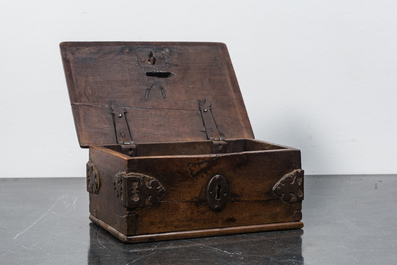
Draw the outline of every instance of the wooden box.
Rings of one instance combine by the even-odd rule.
[[[240,91],[226,46],[220,43],[132,42],[65,42],[60,45],[74,119],[80,146],[89,149],[89,161],[87,165],[87,187],[90,203],[90,219],[125,243],[138,242],[299,228],[303,227],[301,209],[303,197],[303,174],[300,151],[293,148],[255,140]]]

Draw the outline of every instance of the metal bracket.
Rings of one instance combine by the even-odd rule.
[[[125,154],[129,156],[137,156],[137,150],[136,150],[137,148],[135,144],[125,144],[127,145],[123,145],[119,146],[121,147],[121,153]]]
[[[165,68],[166,66],[167,55],[169,54],[170,50],[166,48],[162,50],[141,49],[137,50],[136,53],[138,61],[140,67],[146,69],[161,68]]]
[[[100,187],[100,180],[99,173],[94,163],[91,160],[87,162],[86,167],[86,175],[87,187],[87,191],[92,194],[98,194]]]
[[[114,178],[114,188],[117,197],[119,197],[121,203],[124,207],[129,208],[138,208],[159,204],[166,192],[164,188],[161,184],[156,178],[148,176],[143,174],[135,173],[130,173],[122,172],[117,174]]]
[[[199,108],[206,133],[208,141],[209,140],[220,141],[224,139],[224,135],[220,132],[218,128],[214,117],[212,111],[212,105],[210,101],[206,99],[202,100],[198,100]]]
[[[304,188],[303,181],[304,171],[301,169],[297,169],[285,175],[274,185],[273,189],[273,193],[283,201],[287,203],[291,203],[292,204],[297,202],[301,202],[304,198],[304,194],[303,189]]]
[[[116,105],[114,101],[110,102],[110,107],[112,111],[113,120],[117,143],[122,144],[129,144],[133,143],[131,133],[126,116],[127,112],[126,108],[120,107]]]

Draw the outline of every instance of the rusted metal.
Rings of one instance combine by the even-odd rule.
[[[209,182],[207,188],[207,199],[209,207],[214,211],[221,211],[226,205],[228,201],[229,193],[229,186],[226,179],[221,175],[218,174],[213,177]]]
[[[124,207],[133,209],[134,208],[151,206],[154,205],[159,204],[166,191],[164,188],[156,178],[141,174],[137,173],[129,173],[123,172],[118,174],[114,178],[114,188],[116,192],[116,196],[120,199],[121,202]]]
[[[300,169],[291,172],[285,175],[277,182],[273,188],[274,194],[281,198],[284,202],[291,203],[302,202],[304,194],[303,191],[303,177],[304,171]]]
[[[111,101],[110,107],[112,111],[114,127],[117,141],[120,144],[128,144],[132,143],[132,138],[131,133],[126,116],[127,112],[126,108],[121,107],[117,106],[115,102]]]
[[[213,140],[218,141],[223,140],[224,136],[219,130],[212,112],[212,105],[210,101],[206,99],[202,100],[198,101],[201,115],[205,129],[208,141],[209,140]]]
[[[88,161],[86,165],[86,173],[87,187],[87,191],[92,194],[98,194],[100,187],[100,180],[99,173],[96,167],[92,161]]]

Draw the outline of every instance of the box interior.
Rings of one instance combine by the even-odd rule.
[[[221,153],[236,153],[254,151],[264,151],[271,150],[286,149],[286,147],[281,146],[261,141],[250,139],[235,139],[237,140],[213,141],[180,142],[168,143],[138,143],[131,145],[107,145],[106,148],[134,157],[153,156],[170,156],[193,155],[218,154]]]

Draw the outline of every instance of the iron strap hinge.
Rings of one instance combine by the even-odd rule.
[[[212,112],[212,105],[210,101],[206,99],[202,100],[198,100],[199,108],[207,137],[208,140],[218,141],[222,141],[224,138],[224,136],[219,130]]]
[[[110,106],[112,112],[111,113],[113,118],[113,122],[116,136],[116,140],[118,144],[131,144],[133,143],[130,129],[128,123],[127,117],[126,116],[127,112],[126,108],[117,106],[114,101],[111,101]]]

